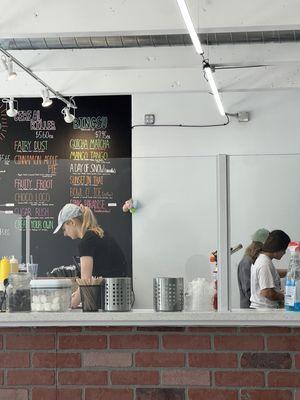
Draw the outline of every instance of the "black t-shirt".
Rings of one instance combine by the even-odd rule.
[[[124,254],[119,246],[114,239],[104,232],[104,237],[102,238],[92,231],[88,230],[80,241],[78,246],[79,250],[79,257],[88,256],[93,257],[93,269],[92,276],[113,277],[121,277],[127,275],[127,265]]]

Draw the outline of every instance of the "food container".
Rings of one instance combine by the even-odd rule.
[[[70,279],[36,279],[30,281],[31,293],[31,311],[36,312],[42,311],[53,312],[63,312],[67,311],[71,306],[71,293],[72,283]]]
[[[7,308],[9,312],[31,312],[30,301],[30,285],[31,275],[27,273],[11,273],[9,276],[9,285],[7,289]]]
[[[153,307],[155,311],[182,311],[184,306],[184,278],[158,277],[153,279]]]

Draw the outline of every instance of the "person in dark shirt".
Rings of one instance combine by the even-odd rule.
[[[238,265],[238,269],[237,274],[240,296],[240,308],[250,308],[251,284],[251,267],[255,262],[262,249],[264,243],[269,235],[269,230],[262,228],[256,231],[252,236],[252,242],[246,249],[243,257]]]
[[[111,237],[99,226],[95,217],[91,209],[82,205],[78,206],[74,204],[68,203],[61,210],[58,216],[58,225],[53,233],[57,233],[62,228],[64,235],[73,239],[81,239],[78,246],[80,259],[80,270],[82,279],[89,280],[92,276],[103,277],[120,277],[126,275],[127,266],[125,258],[123,253],[116,241]],[[78,289],[72,297],[72,308],[77,307],[80,302],[80,293]]]

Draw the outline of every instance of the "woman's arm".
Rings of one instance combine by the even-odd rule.
[[[85,279],[88,280],[92,278],[93,266],[93,257],[89,256],[83,256],[81,257],[80,258],[80,263],[81,275],[81,279]]]
[[[260,294],[264,297],[265,297],[270,300],[275,301],[283,301],[284,299],[284,295],[282,292],[278,292],[272,288],[266,288],[262,290],[261,289]]]
[[[87,256],[81,256],[80,259],[81,279],[83,279],[88,280],[92,278],[93,264],[93,257]],[[72,308],[76,308],[80,303],[80,289],[78,288],[73,294],[72,296],[71,305]]]

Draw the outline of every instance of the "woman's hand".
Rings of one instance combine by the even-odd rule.
[[[72,309],[77,308],[80,303],[81,300],[80,295],[80,290],[79,288],[72,294],[71,303],[71,307]]]

